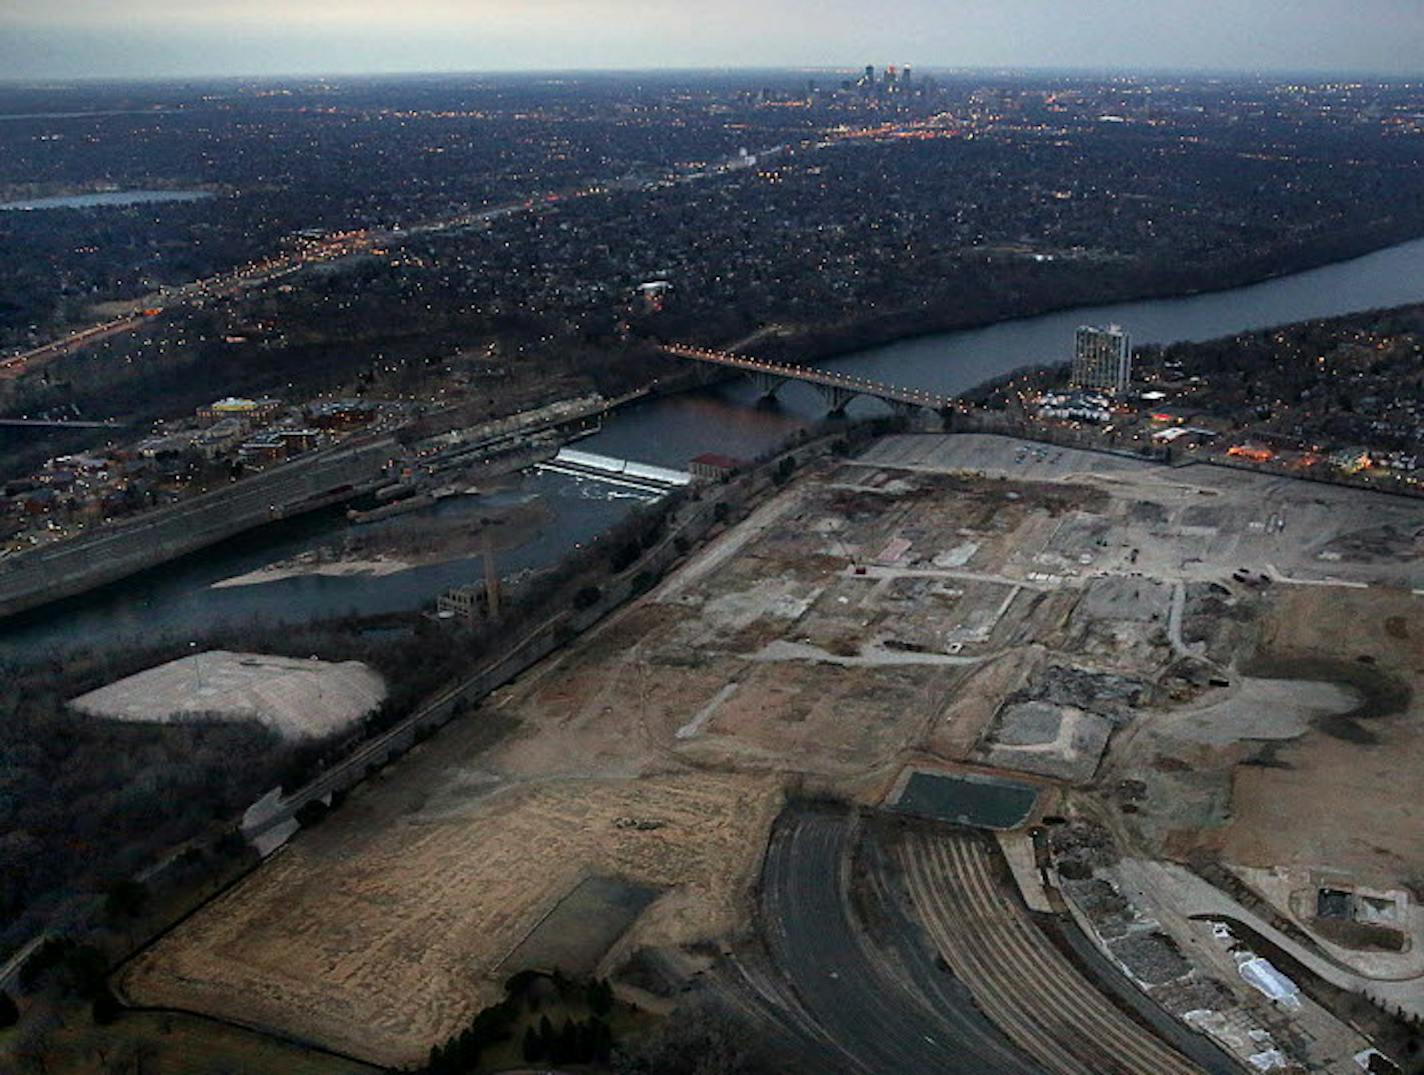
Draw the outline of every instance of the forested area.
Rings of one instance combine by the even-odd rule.
[[[1177,394],[1177,404],[1237,422],[1256,436],[1269,435],[1292,447],[1366,445],[1372,450],[1417,453],[1424,449],[1424,416],[1419,407],[1424,395],[1424,306],[1413,305],[1304,322],[1202,342],[1139,349],[1138,362],[1143,375],[1189,386]]]
[[[1151,122],[1099,122],[1120,88],[1088,82],[991,85],[955,80],[927,93],[879,103],[820,93],[799,109],[762,108],[768,91],[710,77],[693,88],[620,85],[390,85],[333,89],[314,106],[301,95],[236,94],[204,107],[162,97],[164,112],[136,128],[117,114],[74,122],[106,148],[108,183],[164,187],[198,184],[221,194],[205,201],[90,211],[0,213],[0,242],[31,253],[0,268],[0,346],[47,336],[93,303],[291,248],[298,230],[383,225],[459,213],[502,198],[526,199],[525,210],[467,226],[405,237],[391,248],[309,267],[280,286],[169,313],[141,332],[113,338],[0,388],[0,409],[71,408],[144,420],[185,412],[224,393],[305,397],[318,391],[464,393],[504,410],[590,389],[621,391],[676,369],[643,341],[674,338],[722,345],[772,323],[793,330],[757,345],[769,357],[809,359],[889,340],[1080,305],[1225,288],[1330,262],[1424,234],[1420,141],[1378,117],[1418,107],[1408,86],[1380,86],[1329,106],[1297,102],[1278,87],[1251,82],[1154,87]],[[0,166],[0,189],[24,189],[27,175],[83,187],[88,150],[79,140],[46,141],[47,120],[7,126],[17,151]],[[743,142],[782,146],[758,165],[672,182],[668,174],[736,152]],[[935,137],[845,136],[923,118],[933,116]],[[644,304],[635,289],[650,278],[671,283],[665,302]],[[535,195],[597,175],[596,196]],[[812,145],[799,140],[824,129],[837,135]]]
[[[273,733],[254,722],[193,721],[175,725],[124,723],[80,715],[67,708],[66,699],[107,681],[110,672],[147,658],[134,654],[122,659],[3,669],[7,690],[0,698],[0,951],[7,951],[42,927],[61,931],[84,907],[155,860],[156,855],[224,822],[261,794],[290,755]]]

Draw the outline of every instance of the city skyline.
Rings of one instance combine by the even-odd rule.
[[[224,1],[195,8],[167,0],[132,0],[118,4],[11,0],[0,13],[0,70],[10,79],[112,78],[783,67],[850,68],[872,59],[929,68],[987,68],[1411,75],[1422,71],[1414,43],[1424,38],[1424,7],[1401,0],[1378,0],[1362,7],[1337,0],[1298,0],[1286,6],[1215,0],[1187,6],[1156,0],[1099,0],[1070,7],[1036,0],[1011,0],[990,6],[963,1],[905,0],[875,9],[847,0],[789,0],[770,6],[731,0],[700,6],[694,16],[679,7],[636,5],[624,0],[455,3],[451,0],[418,0],[398,6],[379,0],[343,0],[316,8],[266,0],[243,4]]]

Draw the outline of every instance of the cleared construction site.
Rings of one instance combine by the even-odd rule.
[[[664,1012],[689,992],[723,1003],[784,1053],[787,1070],[1117,1073],[1259,1070],[1355,1071],[1374,1039],[1311,996],[1316,982],[1423,1012],[1424,811],[1407,791],[1424,781],[1424,759],[1404,748],[1424,714],[1412,685],[1424,675],[1424,505],[1370,493],[1204,466],[1180,468],[975,434],[887,437],[856,458],[821,461],[702,548],[662,582],[356,789],[340,808],[126,967],[115,984],[131,1003],[205,1012],[391,1066],[411,1064],[501,993],[510,973],[556,966],[611,977],[626,1000]],[[1301,989],[1297,1008],[1264,993],[1258,959]],[[491,747],[480,723],[497,718],[515,728]]]

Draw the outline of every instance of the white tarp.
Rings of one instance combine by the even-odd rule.
[[[1359,1053],[1355,1054],[1353,1058],[1356,1064],[1365,1072],[1372,1072],[1389,1071],[1398,1072],[1402,1070],[1377,1049],[1370,1047]]]
[[[1243,979],[1271,999],[1291,1008],[1300,1007],[1299,990],[1297,985],[1279,971],[1267,960],[1259,956],[1254,956],[1239,964],[1239,971]]]
[[[1279,1070],[1287,1067],[1287,1059],[1281,1051],[1273,1048],[1253,1055],[1248,1058],[1249,1062],[1256,1070],[1263,1071]]]

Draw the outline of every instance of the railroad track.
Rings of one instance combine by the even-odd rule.
[[[1199,1068],[1120,1012],[1058,952],[995,878],[994,862],[985,842],[973,835],[907,835],[896,850],[913,901],[933,941],[958,978],[966,983],[984,1010],[1017,1045],[1055,1075],[1199,1075]]]

